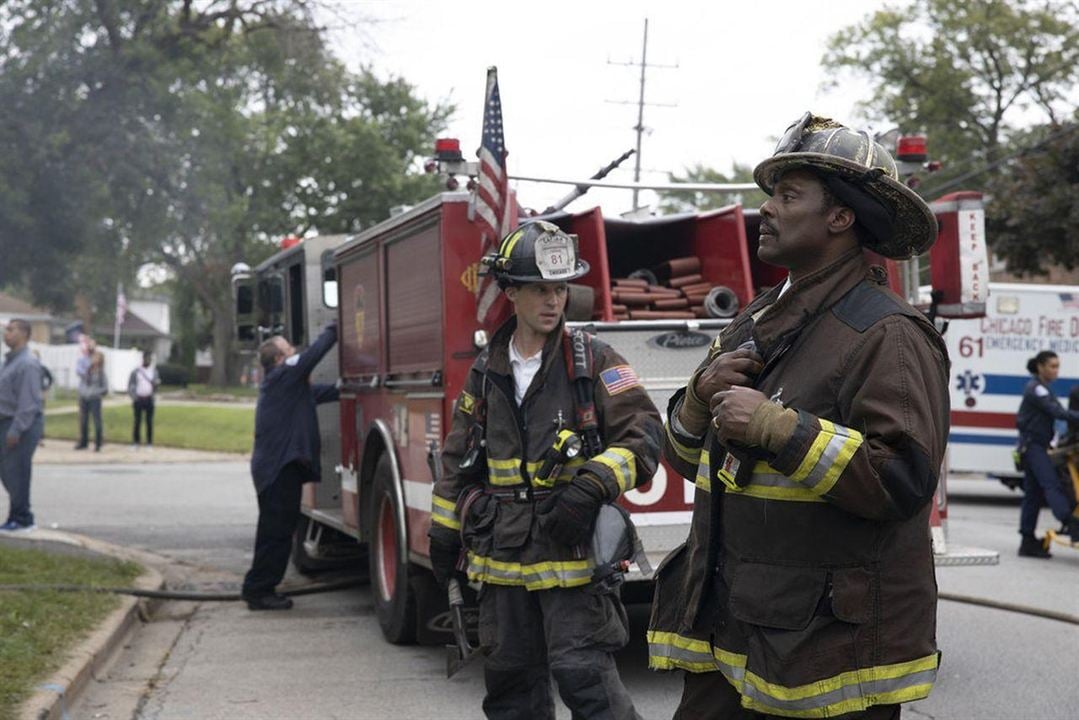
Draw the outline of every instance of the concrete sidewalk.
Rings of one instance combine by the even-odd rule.
[[[127,444],[115,443],[104,443],[99,453],[90,448],[76,451],[72,440],[47,437],[39,446],[34,455],[33,461],[35,465],[40,464],[62,465],[69,464],[126,464],[183,463],[233,461],[245,461],[249,459],[249,454],[196,450],[155,446],[151,448],[143,446],[136,449]]]
[[[140,616],[148,615],[157,601],[122,594],[120,606],[106,617],[101,624],[73,647],[63,665],[49,677],[42,679],[31,696],[20,708],[19,718],[26,720],[66,720],[73,701],[122,644],[135,627]],[[153,566],[168,561],[146,553],[110,544],[84,536],[50,530],[39,529],[25,534],[0,534],[0,544],[16,547],[39,549],[54,553],[81,556],[106,556],[137,563],[143,567],[143,572],[131,585],[140,590],[159,590],[164,587],[164,577]]]

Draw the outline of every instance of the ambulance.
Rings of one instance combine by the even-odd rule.
[[[1027,361],[1041,351],[1055,351],[1061,362],[1060,376],[1051,389],[1065,406],[1069,391],[1079,383],[1079,287],[1071,286],[1010,283],[988,283],[989,293],[985,317],[950,320],[945,336],[951,360],[951,399],[950,468],[952,472],[976,473],[999,479],[1012,488],[1021,484],[1022,473],[1016,469],[1013,457],[1018,441],[1016,418],[1024,387],[1031,377],[1026,370]]]

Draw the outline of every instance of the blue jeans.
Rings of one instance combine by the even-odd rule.
[[[102,399],[98,398],[80,398],[80,435],[78,445],[84,448],[88,446],[89,421],[93,418],[95,434],[95,448],[99,449],[102,444]]]
[[[12,422],[11,418],[0,419],[0,479],[10,498],[10,506],[8,520],[13,520],[23,525],[32,525],[35,520],[30,508],[30,493],[32,456],[43,435],[43,416],[39,413],[30,426],[20,437],[18,442],[14,448],[8,448],[6,444],[7,433]]]
[[[1063,523],[1072,515],[1073,505],[1064,493],[1057,471],[1047,454],[1047,448],[1031,444],[1027,449],[1023,458],[1025,472],[1023,487],[1024,493],[1021,506],[1020,525],[1020,533],[1024,535],[1033,535],[1037,525],[1038,516],[1043,503],[1047,502],[1055,517]]]

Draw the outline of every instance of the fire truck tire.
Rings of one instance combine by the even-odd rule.
[[[400,545],[399,538],[403,534],[398,526],[398,502],[393,487],[394,480],[389,458],[384,453],[377,462],[372,485],[371,503],[368,508],[368,527],[371,531],[368,556],[371,585],[377,619],[386,640],[395,644],[413,643],[416,636],[416,604],[410,580],[413,569],[408,560],[408,549]]]

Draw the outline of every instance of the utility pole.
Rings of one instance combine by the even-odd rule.
[[[639,63],[635,62],[613,63],[608,60],[608,64],[640,67],[639,97],[636,103],[638,107],[637,123],[633,128],[636,133],[636,146],[634,176],[634,183],[640,183],[642,136],[646,128],[644,124],[644,108],[646,104],[661,107],[674,107],[674,104],[654,103],[645,103],[645,92],[647,68],[651,67],[660,68],[677,68],[678,64],[670,65],[647,64],[648,31],[648,19],[645,17],[641,59]],[[639,209],[639,189],[633,189],[633,210]],[[626,101],[609,101],[618,104],[632,104]]]

